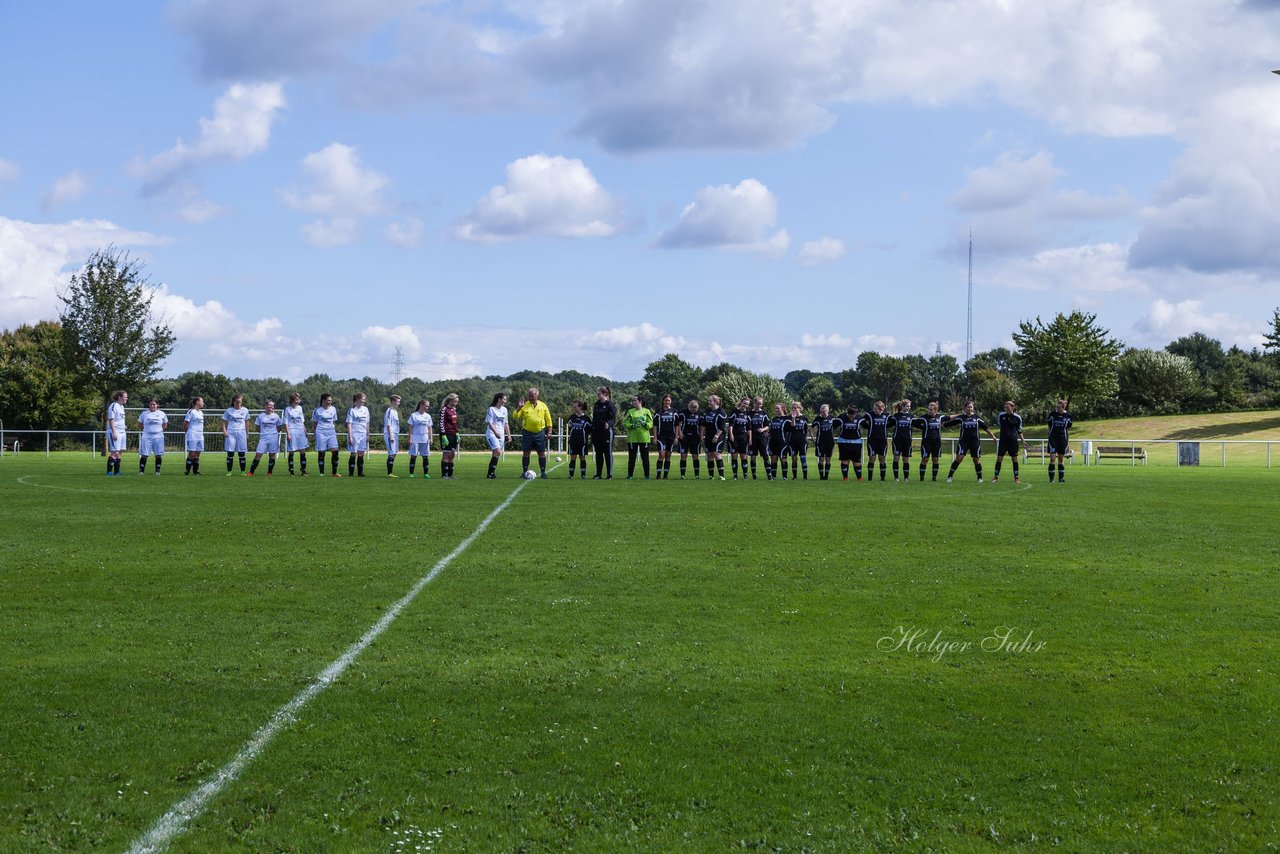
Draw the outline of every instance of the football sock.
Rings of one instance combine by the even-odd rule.
[[[895,480],[899,479],[899,461],[895,456],[892,466]]]
[[[695,477],[697,477],[700,475],[700,459],[695,456],[692,462]]]
[[[189,474],[192,468],[193,460],[189,457],[185,459],[184,466],[184,475]]]
[[[336,474],[338,471],[339,453],[336,449],[330,452],[331,471]]]
[[[923,482],[925,478],[926,470],[927,466],[926,462],[922,460],[920,467],[919,474],[920,481]]]
[[[295,460],[295,456],[294,452],[289,452],[287,458],[288,472],[293,475],[295,469],[294,464]]]
[[[357,475],[363,477],[364,475],[364,463],[365,461],[363,456],[356,456],[356,461]]]
[[[753,456],[750,461],[750,466],[752,480],[757,478],[757,463],[756,458],[757,457]]]
[[[155,457],[154,472],[159,473],[161,467],[162,461],[162,456],[158,455]]]
[[[268,457],[268,475],[272,474],[276,463],[276,458],[274,455]]]
[[[395,460],[394,456],[388,456],[386,463],[387,474],[389,475],[393,473]]]
[[[139,473],[144,473],[145,471],[147,460],[148,458],[145,456],[140,456],[139,461]]]
[[[576,460],[578,458],[570,456],[569,465],[569,477],[573,478],[575,474]]]
[[[883,482],[886,478],[887,467],[885,462],[882,457],[879,465],[880,469],[880,477]]]
[[[226,469],[228,473],[232,472],[234,463],[234,452],[228,452],[226,456]]]
[[[723,459],[716,460],[717,468],[717,472],[720,477],[724,477],[725,469]]]
[[[739,461],[737,457],[734,457],[731,461],[732,472],[735,479],[737,478],[739,466]]]
[[[1016,460],[1013,463],[1013,473],[1015,480],[1019,479],[1020,473],[1019,469],[1019,465]]]
[[[958,468],[960,460],[957,458],[951,465],[949,470],[948,477],[953,477],[955,473]]]
[[[257,469],[261,458],[255,458],[250,466],[249,472],[253,474]]]
[[[348,462],[348,466],[349,476],[353,476],[355,472],[356,458],[355,454],[349,454]]]
[[[804,479],[807,480],[808,470],[807,456],[802,456],[800,459],[801,467]]]
[[[994,470],[994,477],[998,478],[1001,470],[1003,458],[1002,457],[997,459]]]
[[[540,474],[545,475],[546,471],[546,466],[547,460],[545,455],[540,455],[538,460],[539,466]],[[645,463],[646,477],[648,473],[648,461],[646,455]]]
[[[238,461],[241,472],[244,472],[246,467],[246,456],[245,452],[238,452]]]
[[[975,460],[975,469],[978,480],[982,480],[982,465]]]
[[[1061,461],[1058,465],[1058,478],[1059,482],[1065,482],[1065,468]]]
[[[854,462],[854,467],[855,477],[859,480],[861,480],[863,476],[862,468],[860,464]]]
[[[682,457],[680,461],[680,472],[681,478],[685,476],[687,472],[687,459]]]
[[[305,452],[299,452],[300,466],[302,474],[306,475],[307,469],[307,456]]]
[[[840,467],[842,478],[847,480],[849,472],[849,464],[843,461],[840,463]]]
[[[199,469],[200,461],[198,457],[192,460],[192,468],[193,474],[199,474]]]
[[[411,455],[409,459],[409,474],[413,475],[415,472],[417,457]]]

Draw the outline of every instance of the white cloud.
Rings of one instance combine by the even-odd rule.
[[[634,350],[641,353],[666,352],[677,350],[684,346],[686,342],[684,338],[670,335],[663,329],[643,321],[640,325],[616,327],[593,332],[581,339],[584,347],[606,350]]]
[[[580,160],[537,154],[512,162],[506,169],[506,184],[493,187],[461,220],[453,233],[459,240],[488,243],[534,236],[562,238],[612,237],[621,229],[621,207]]]
[[[800,336],[800,343],[803,348],[825,348],[848,349],[852,348],[854,342],[849,338],[838,333],[824,334],[813,334],[805,333]]]
[[[324,217],[303,227],[303,233],[314,246],[329,247],[351,242],[359,236],[358,218],[384,213],[389,207],[383,195],[390,182],[386,176],[364,166],[355,148],[338,143],[332,143],[324,148],[308,155],[301,162],[304,182],[281,191],[284,202],[297,210]]]
[[[696,193],[694,200],[684,208],[677,223],[658,236],[657,245],[664,248],[713,248],[760,253],[769,256],[777,256],[786,251],[790,241],[787,232],[781,229],[770,233],[777,223],[777,200],[764,184],[753,178],[749,178],[732,187],[725,185],[703,188]]]
[[[385,238],[394,245],[407,248],[411,248],[420,245],[423,240],[425,232],[425,226],[421,219],[414,217],[406,217],[405,220],[389,222],[384,231]]]
[[[173,182],[194,168],[209,162],[242,160],[265,149],[269,143],[271,128],[279,110],[286,106],[281,83],[236,84],[232,85],[215,101],[213,118],[200,118],[200,131],[196,142],[189,144],[180,139],[172,148],[132,165],[131,173],[144,181],[144,192],[153,193],[168,189]]]
[[[74,170],[58,178],[42,197],[42,208],[47,211],[60,205],[76,201],[83,197],[89,190],[89,183],[79,171]]]
[[[999,155],[994,165],[976,168],[969,173],[965,186],[952,197],[952,204],[961,211],[977,212],[1021,206],[1048,193],[1052,185],[1063,173],[1053,162],[1051,155],[1043,151],[1021,160],[1013,152],[1005,152]]]
[[[198,199],[181,207],[178,212],[179,218],[187,222],[198,224],[206,222],[229,213],[231,209],[207,199]]]
[[[423,347],[420,339],[411,326],[406,324],[390,328],[374,325],[361,330],[361,338],[376,356],[384,358],[392,358],[398,347],[406,359],[416,359],[422,355]]]
[[[172,293],[167,285],[162,285],[153,293],[152,310],[157,317],[163,317],[180,341],[192,341],[217,340],[233,336],[243,326],[236,316],[218,301],[212,300],[199,304],[187,297]]]
[[[846,254],[846,249],[843,241],[830,237],[823,237],[817,240],[804,242],[795,260],[801,265],[811,267],[837,260]]]
[[[0,157],[0,184],[16,181],[21,176],[21,171],[17,164]]]
[[[78,270],[93,251],[111,244],[121,248],[156,245],[166,242],[166,238],[145,232],[128,230],[106,220],[75,220],[63,223],[31,223],[0,216],[0,329],[57,318],[60,306],[57,295],[68,284],[70,275]]]
[[[1041,251],[1027,258],[1018,258],[1001,263],[984,276],[985,280],[999,287],[1020,290],[1054,291],[1064,294],[1077,294],[1083,292],[1118,292],[1123,291],[1146,292],[1149,286],[1144,277],[1133,274],[1126,266],[1127,247],[1112,243],[1103,243],[1058,248]]]
[[[1140,340],[1148,346],[1160,347],[1177,338],[1197,332],[1219,339],[1227,346],[1237,345],[1245,349],[1262,346],[1263,340],[1259,321],[1222,312],[1206,311],[1202,300],[1190,299],[1175,303],[1159,298],[1153,301],[1147,313],[1134,324],[1133,328]]]

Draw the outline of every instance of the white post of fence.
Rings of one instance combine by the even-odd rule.
[[[1226,467],[1226,452],[1227,446],[1225,441],[1221,443],[1221,447],[1222,467]]]
[[[51,437],[51,432],[46,429],[46,459],[48,459],[50,455]]]

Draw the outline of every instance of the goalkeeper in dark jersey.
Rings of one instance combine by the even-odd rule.
[[[1014,401],[1005,401],[1004,410],[998,416],[999,437],[997,445],[997,457],[992,482],[998,482],[1004,455],[1010,455],[1015,483],[1020,483],[1019,456],[1023,440],[1022,419],[1016,412],[1016,405]]]
[[[1055,411],[1049,415],[1049,434],[1048,438],[1049,456],[1049,479],[1052,483],[1054,479],[1054,464],[1055,458],[1057,463],[1058,482],[1065,482],[1065,473],[1064,460],[1069,451],[1069,431],[1073,423],[1071,415],[1067,408],[1067,401],[1059,398]]]

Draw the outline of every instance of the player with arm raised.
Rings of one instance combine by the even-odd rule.
[[[242,474],[246,474],[246,457],[248,445],[247,430],[249,411],[243,405],[243,395],[235,394],[230,405],[221,416],[224,439],[224,448],[226,452],[226,476],[233,476],[233,456],[238,455],[239,466]]]
[[[283,415],[285,425],[288,472],[291,477],[295,472],[295,452],[300,458],[300,470],[303,477],[307,477],[307,449],[310,443],[307,435],[305,413],[301,403],[300,393],[294,392],[290,394],[288,405],[285,407]]]
[[[993,484],[998,481],[1004,456],[1007,454],[1011,459],[1015,484],[1020,482],[1019,461],[1020,446],[1023,441],[1022,418],[1016,412],[1016,403],[1010,400],[1004,404],[1004,409],[998,416],[999,438],[997,446],[997,457],[992,480]]]
[[[333,404],[332,394],[325,393],[321,396],[319,404],[312,413],[319,471],[320,476],[325,475],[325,452],[330,454],[332,477],[342,477],[338,471],[339,450],[337,428],[339,414],[337,409]]]
[[[974,401],[967,401],[963,414],[952,416],[944,420],[944,426],[960,424],[960,432],[958,454],[952,463],[946,481],[951,483],[955,473],[967,454],[972,456],[978,483],[983,483],[980,444],[981,439],[980,432],[984,430],[992,440],[996,442],[996,437],[981,418],[976,413]]]
[[[921,446],[921,461],[919,473],[920,481],[924,481],[927,463],[932,462],[932,481],[937,482],[940,465],[940,459],[942,440],[942,429],[945,418],[940,412],[938,401],[931,401],[927,406],[926,413],[924,417],[914,419],[915,425],[922,431]]]
[[[1049,479],[1052,484],[1054,477],[1054,461],[1057,460],[1057,473],[1059,482],[1065,482],[1065,469],[1064,462],[1066,454],[1069,453],[1069,431],[1073,424],[1072,417],[1067,408],[1067,401],[1059,398],[1054,412],[1050,414],[1048,423],[1049,429],[1048,443],[1049,451]]]
[[[247,476],[253,477],[264,454],[268,454],[268,465],[267,476],[271,478],[280,447],[280,432],[284,425],[282,416],[275,411],[275,404],[273,400],[267,400],[264,404],[264,410],[254,420],[259,432],[259,438],[254,458]]]
[[[422,457],[423,465],[423,471],[422,476],[424,480],[430,478],[429,469],[430,449],[432,438],[433,419],[429,412],[430,401],[424,398],[419,400],[416,409],[408,418],[409,434],[409,478],[413,479],[415,475],[415,468],[418,457]]]

